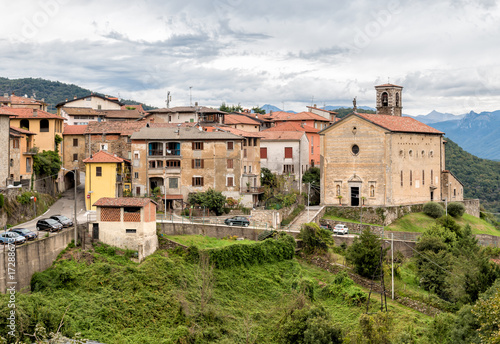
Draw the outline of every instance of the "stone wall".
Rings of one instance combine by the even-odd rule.
[[[16,291],[28,291],[30,287],[31,276],[36,272],[44,271],[49,268],[62,250],[64,250],[74,237],[74,229],[71,227],[64,230],[60,233],[25,244],[16,248],[15,253],[15,280],[8,279],[9,267],[9,254],[8,246],[4,246],[0,255],[0,291],[5,294],[6,288],[12,286],[6,282],[16,281]]]
[[[474,216],[478,218],[480,217],[480,200],[478,199],[466,199],[459,203],[463,203],[465,207],[465,213]]]
[[[224,237],[232,236],[243,237],[243,238],[256,241],[258,236],[263,230],[247,227],[238,227],[219,225],[208,225],[190,224],[168,223],[158,223],[157,227],[160,233],[167,235],[203,235],[220,239]]]
[[[291,207],[283,208],[279,210],[264,210],[266,209],[252,210],[251,213],[251,217],[252,221],[255,221],[261,223],[267,223],[269,227],[274,228],[278,228],[282,220],[288,216],[293,210],[292,206]]]

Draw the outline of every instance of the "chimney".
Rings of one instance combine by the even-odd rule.
[[[4,97],[7,98],[9,97],[9,94],[8,93],[4,93]]]
[[[315,103],[313,107],[316,108],[317,107],[317,103],[316,105]]]
[[[77,96],[75,94],[74,99],[77,99]]]
[[[67,103],[68,99],[68,98],[66,98],[65,100]]]
[[[37,109],[33,109],[33,116],[36,117],[37,117],[38,113],[37,115]]]

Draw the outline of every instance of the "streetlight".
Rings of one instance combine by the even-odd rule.
[[[72,172],[74,177],[74,244],[76,247],[77,243],[77,189],[76,172],[76,168],[73,170],[69,170],[63,167],[61,168],[64,170],[70,172]]]

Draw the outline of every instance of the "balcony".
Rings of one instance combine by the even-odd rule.
[[[166,156],[178,156],[182,155],[180,153],[180,149],[167,149],[166,154]]]
[[[263,187],[242,187],[241,191],[242,193],[251,194],[261,194],[264,192]]]
[[[150,149],[148,152],[148,156],[163,156],[164,152],[163,149]]]
[[[32,148],[28,148],[26,152],[23,152],[23,155],[36,155],[38,153],[39,149],[38,147],[30,147]]]

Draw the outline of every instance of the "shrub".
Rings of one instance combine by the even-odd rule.
[[[334,242],[330,231],[319,227],[316,223],[307,223],[302,225],[302,227],[298,237],[302,239],[303,245],[303,250],[306,254],[313,253],[317,251],[321,251],[322,252],[327,251],[328,247],[333,246]]]
[[[427,202],[424,206],[423,208],[423,212],[427,215],[433,218],[438,218],[444,215],[445,211],[443,207],[438,203],[434,202]]]
[[[462,203],[458,202],[450,202],[447,207],[448,214],[455,218],[460,217],[464,214],[465,210],[465,206]]]
[[[4,195],[2,194],[0,194],[0,208],[2,208],[4,204]]]
[[[364,277],[371,278],[379,276],[383,272],[379,269],[380,255],[385,256],[385,254],[389,248],[381,250],[381,243],[379,237],[371,232],[369,229],[365,229],[359,237],[355,238],[353,244],[348,248],[346,256],[347,261],[353,264],[355,272]]]

